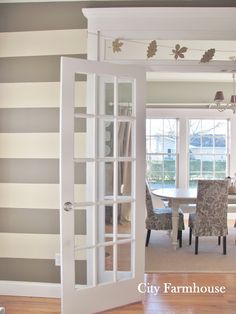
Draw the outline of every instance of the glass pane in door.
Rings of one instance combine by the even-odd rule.
[[[97,76],[97,83],[99,88],[98,93],[98,114],[101,115],[111,116],[114,115],[114,102],[115,92],[114,77],[112,76],[105,76],[99,75],[101,76]]]
[[[94,104],[95,90],[96,82],[95,78],[95,74],[80,73],[76,73],[75,75],[74,88],[74,109],[75,113],[94,114],[95,110]]]
[[[76,158],[74,164],[74,199],[75,203],[86,202],[90,202],[90,203],[94,201],[95,189],[93,182],[94,178],[95,167],[95,163],[89,161],[87,162],[83,161],[79,161],[83,159],[80,159]]]
[[[118,79],[118,115],[121,116],[131,116],[134,114],[133,109],[133,103],[134,95],[133,97],[134,90],[133,81],[132,79],[128,80],[126,77],[126,79],[119,78],[121,79]]]
[[[121,157],[129,157],[131,156],[132,142],[132,122],[130,121],[121,121],[123,122],[118,122],[118,135],[119,139],[118,144],[118,156]]]
[[[114,157],[114,121],[112,120],[100,118],[97,122],[97,134],[99,138],[98,145],[98,151],[99,157],[103,158],[106,157]]]
[[[132,243],[130,242],[126,242],[128,243],[122,243],[118,244],[117,250],[118,260],[118,266],[117,264],[118,271],[132,272],[131,271],[131,253]],[[129,277],[131,274],[132,273],[128,274],[126,272],[126,277]],[[122,279],[122,276],[121,277]]]
[[[118,180],[117,184],[118,188],[117,194],[121,196],[127,197],[131,197],[132,181],[132,163],[129,161],[120,161],[122,162],[118,162],[118,175],[117,180]]]
[[[74,255],[75,281],[76,289],[81,289],[88,285],[92,285],[94,284],[92,276],[89,275],[92,271],[92,263],[94,259],[95,249],[93,246],[94,232],[91,224],[88,224],[88,222],[94,214],[94,206],[88,206],[84,208],[74,208]],[[90,261],[90,263],[87,262]]]

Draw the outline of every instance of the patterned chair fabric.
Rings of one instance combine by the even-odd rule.
[[[147,181],[146,184],[146,206],[147,210],[146,225],[146,229],[151,230],[172,230],[172,209],[168,207],[169,208],[162,208],[154,209],[150,191],[149,188]],[[178,228],[179,230],[183,230],[185,229],[184,224],[184,218],[183,213],[179,208],[179,224]]]
[[[188,227],[192,229],[193,229],[194,225],[195,217],[196,217],[196,213],[191,213],[189,214]]]
[[[228,234],[227,221],[228,197],[228,185],[227,180],[199,180],[198,183],[197,199],[196,206],[196,213],[189,214],[189,220],[188,224],[190,228],[192,228],[194,236],[225,236]]]

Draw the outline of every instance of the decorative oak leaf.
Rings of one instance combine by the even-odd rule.
[[[115,54],[115,52],[119,52],[121,51],[121,47],[122,47],[124,43],[120,41],[120,39],[119,38],[115,39],[112,43],[113,51]]]
[[[215,53],[215,49],[213,48],[208,50],[207,50],[202,57],[200,61],[202,63],[206,63],[213,59]]]
[[[174,54],[175,59],[177,60],[179,58],[184,58],[184,53],[189,49],[186,47],[180,47],[179,43],[178,45],[177,43],[174,50],[173,48],[172,51]]]
[[[154,41],[151,41],[148,47],[147,52],[147,58],[150,58],[156,55],[157,49],[157,44],[156,40],[152,40]]]

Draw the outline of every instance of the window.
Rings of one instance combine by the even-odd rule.
[[[152,189],[177,187],[180,188],[196,187],[198,179],[223,179],[228,176],[233,176],[236,171],[236,167],[235,163],[236,157],[236,149],[231,137],[236,131],[236,120],[231,111],[220,112],[216,111],[212,111],[211,116],[205,109],[179,108],[147,108],[146,133],[146,151],[147,171],[146,175]]]
[[[147,162],[147,171],[146,175],[152,189],[163,188],[170,188],[176,186],[176,171],[177,149],[177,119],[146,119],[146,148],[147,152],[146,156]]]
[[[227,119],[221,120],[212,120],[191,119],[189,122],[189,187],[196,187],[198,179],[221,179],[225,178],[228,172],[229,154],[228,144],[229,132],[229,122]]]

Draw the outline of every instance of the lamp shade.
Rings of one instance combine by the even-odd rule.
[[[232,103],[235,104],[236,102],[236,95],[232,95],[230,101],[231,105]]]
[[[217,91],[215,95],[214,101],[216,102],[220,102],[224,100],[224,96],[222,91]]]

